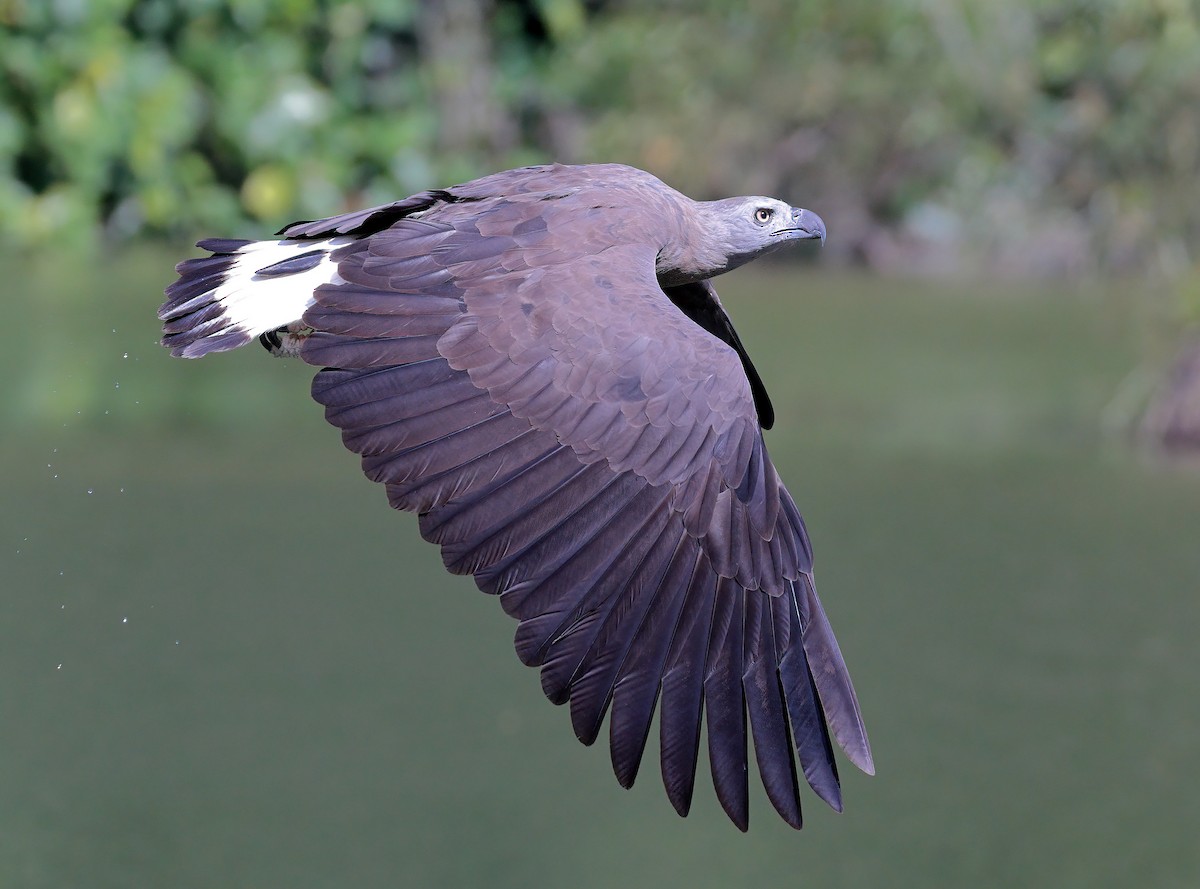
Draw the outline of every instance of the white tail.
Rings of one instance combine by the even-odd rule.
[[[209,257],[185,260],[175,267],[180,277],[166,291],[167,299],[157,315],[164,322],[162,343],[177,357],[196,358],[212,352],[234,349],[273,331],[301,326],[303,314],[314,301],[313,292],[320,284],[341,282],[331,252],[353,241],[353,237],[342,236],[329,239],[289,239],[269,241],[210,239],[201,241],[196,245],[213,253]]]

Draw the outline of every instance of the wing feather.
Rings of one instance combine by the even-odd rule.
[[[629,646],[612,693],[610,725],[610,751],[615,775],[623,787],[632,787],[642,759],[662,681],[668,655],[684,613],[685,601],[691,589],[701,551],[692,537],[680,535],[675,552],[654,593],[648,610]]]
[[[378,367],[412,363],[438,357],[437,344],[439,337],[435,335],[367,338],[356,338],[318,330],[303,341],[301,356],[308,363],[323,366],[347,368],[360,367]]]
[[[529,429],[477,456],[442,471],[388,487],[389,502],[394,507],[424,514],[458,498],[474,496],[477,491],[551,452],[559,447],[552,437]]]
[[[681,623],[674,636],[661,686],[660,721],[660,757],[662,777],[669,800],[680,815],[686,816],[691,806],[700,742],[700,731],[709,647],[709,638],[717,602],[717,585],[721,580],[701,553],[689,589]]]
[[[842,809],[840,784],[827,727],[800,638],[801,632],[794,596],[788,595],[772,601],[775,613],[773,624],[778,634],[787,638],[777,640],[776,649],[779,677],[798,755],[806,780],[819,797],[837,811]],[[795,633],[788,628],[795,622]]]
[[[594,658],[600,661],[604,653],[595,647],[604,643],[600,635],[611,617],[615,629],[642,598],[638,595],[646,581],[643,571],[653,576],[661,567],[661,548],[670,546],[673,535],[666,506],[661,501],[646,514],[634,521],[631,515],[622,523],[631,529],[616,558],[594,576],[596,581],[589,592],[561,611],[563,617],[552,632],[545,634],[545,653],[542,660],[542,685],[549,698],[563,702],[570,698],[573,723],[578,737],[588,745],[595,739],[598,727],[591,725],[588,712],[602,719],[608,700],[608,687],[596,688],[604,682],[588,683],[577,689],[576,683],[590,673],[589,662]],[[533,619],[540,622],[546,614]],[[559,600],[565,605],[570,597]],[[551,615],[549,623],[554,624],[555,618]]]
[[[781,816],[792,828],[801,829],[802,821],[796,760],[789,734],[784,697],[778,671],[772,606],[776,599],[761,595],[746,595],[745,600],[744,650],[746,658],[745,669],[742,679],[757,763],[768,798]]]
[[[662,516],[660,511],[654,509],[656,498],[660,496],[653,488],[643,485],[628,501],[628,508],[616,512],[586,541],[558,548],[564,558],[547,575],[523,582],[533,587],[526,601],[535,597],[543,607],[538,607],[536,616],[523,620],[516,634],[517,653],[527,665],[550,664],[551,669],[543,672],[543,686],[552,698],[550,690],[565,691],[565,683],[554,682],[559,676],[554,668],[570,651],[562,648],[552,664],[547,660],[552,642],[587,612],[599,607],[623,579],[614,568],[628,570],[640,560],[642,547],[659,532],[654,525]]]
[[[803,644],[813,682],[830,729],[850,761],[867,774],[874,774],[874,764],[857,699],[838,645],[815,590],[810,576],[804,575],[796,585],[801,625],[803,629]]]
[[[747,724],[746,707],[742,686],[743,660],[743,641],[746,591],[730,578],[722,577],[719,582],[703,686],[710,762],[715,791],[722,808],[741,831],[748,830]]]
[[[364,473],[373,481],[395,485],[456,468],[485,456],[495,450],[499,443],[506,443],[528,431],[527,425],[507,412],[490,415],[479,421],[422,441],[409,447],[363,455],[362,462]]]
[[[524,551],[545,536],[547,528],[554,528],[564,517],[564,504],[571,504],[575,512],[588,508],[593,499],[613,483],[612,475],[596,464],[580,464],[570,451],[560,447],[530,466],[489,487],[470,499],[462,498],[459,503],[469,503],[474,509],[462,511],[443,522],[442,510],[424,517],[421,531],[427,539],[440,544],[448,568],[458,573],[480,573],[511,554]],[[508,502],[517,502],[519,506],[508,508]],[[432,519],[439,523],[435,528]]]
[[[589,542],[623,512],[634,508],[635,498],[647,487],[643,481],[629,475],[614,475],[587,503],[564,504],[560,521],[546,528],[529,543],[513,551],[476,574],[476,581],[485,592],[500,594],[502,607],[512,616],[524,619],[542,613],[573,588],[572,578],[556,575],[568,558]],[[543,582],[552,576],[562,581],[558,586]]]
[[[596,616],[596,629],[583,656],[579,658],[570,679],[571,718],[577,737],[586,744],[594,743],[612,697],[619,672],[669,569],[673,553],[681,541],[677,523],[670,521],[665,500],[659,507],[663,517],[656,539],[626,580],[622,589],[605,614]]]

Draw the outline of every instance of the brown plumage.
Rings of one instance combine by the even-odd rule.
[[[161,312],[165,346],[190,358],[253,340],[320,367],[312,392],[372,480],[384,483],[391,505],[419,513],[422,536],[440,546],[448,570],[469,574],[519,622],[515,645],[523,662],[541,667],[543,689],[552,702],[567,703],[577,737],[591,745],[609,712],[610,749],[618,781],[630,787],[638,770],[657,702],[661,712],[660,755],[666,792],[680,815],[689,811],[704,713],[713,778],[722,807],[743,831],[748,826],[747,735],[751,738],[768,797],[789,825],[801,826],[797,763],[816,794],[840,811],[840,792],[830,733],[853,763],[869,773],[874,767],[853,688],[813,586],[811,550],[802,519],[767,455],[761,429],[773,421],[770,400],[708,279],[791,240],[825,237],[819,217],[765,197],[694,203],[643,171],[616,165],[554,166],[509,171],[362,212],[288,226],[279,242],[201,241],[214,257],[182,263]]]

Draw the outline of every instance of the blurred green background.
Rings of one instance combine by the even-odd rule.
[[[1197,352],[1200,120],[1200,7],[1190,2],[709,2],[185,0],[0,0],[0,270],[6,310],[0,408],[0,887],[635,886],[1198,886],[1200,695],[1200,478],[1186,452],[1200,437]],[[843,769],[847,811],[838,817],[807,795],[806,830],[796,835],[777,819],[757,786],[748,836],[728,825],[702,773],[692,816],[676,818],[649,762],[631,793],[616,786],[604,750],[582,748],[511,651],[512,623],[467,580],[448,577],[408,516],[390,511],[308,397],[309,369],[253,349],[183,363],[160,349],[154,309],[196,235],[260,235],[298,217],[322,216],[508,166],[547,160],[619,160],[647,168],[696,197],[765,192],[820,211],[830,227],[828,248],[755,264],[718,285],[772,394],[779,418],[767,441],[814,534],[820,589],[858,686],[879,767],[874,779]]]

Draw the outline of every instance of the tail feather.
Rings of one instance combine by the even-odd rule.
[[[168,287],[158,316],[164,323],[162,343],[176,357],[197,358],[209,353],[234,349],[280,329],[300,330],[304,311],[314,303],[313,292],[321,284],[341,282],[331,252],[353,240],[347,236],[321,240],[297,240],[249,241],[217,238],[202,240],[196,245],[211,252],[212,256],[186,260],[176,267],[179,278]]]

